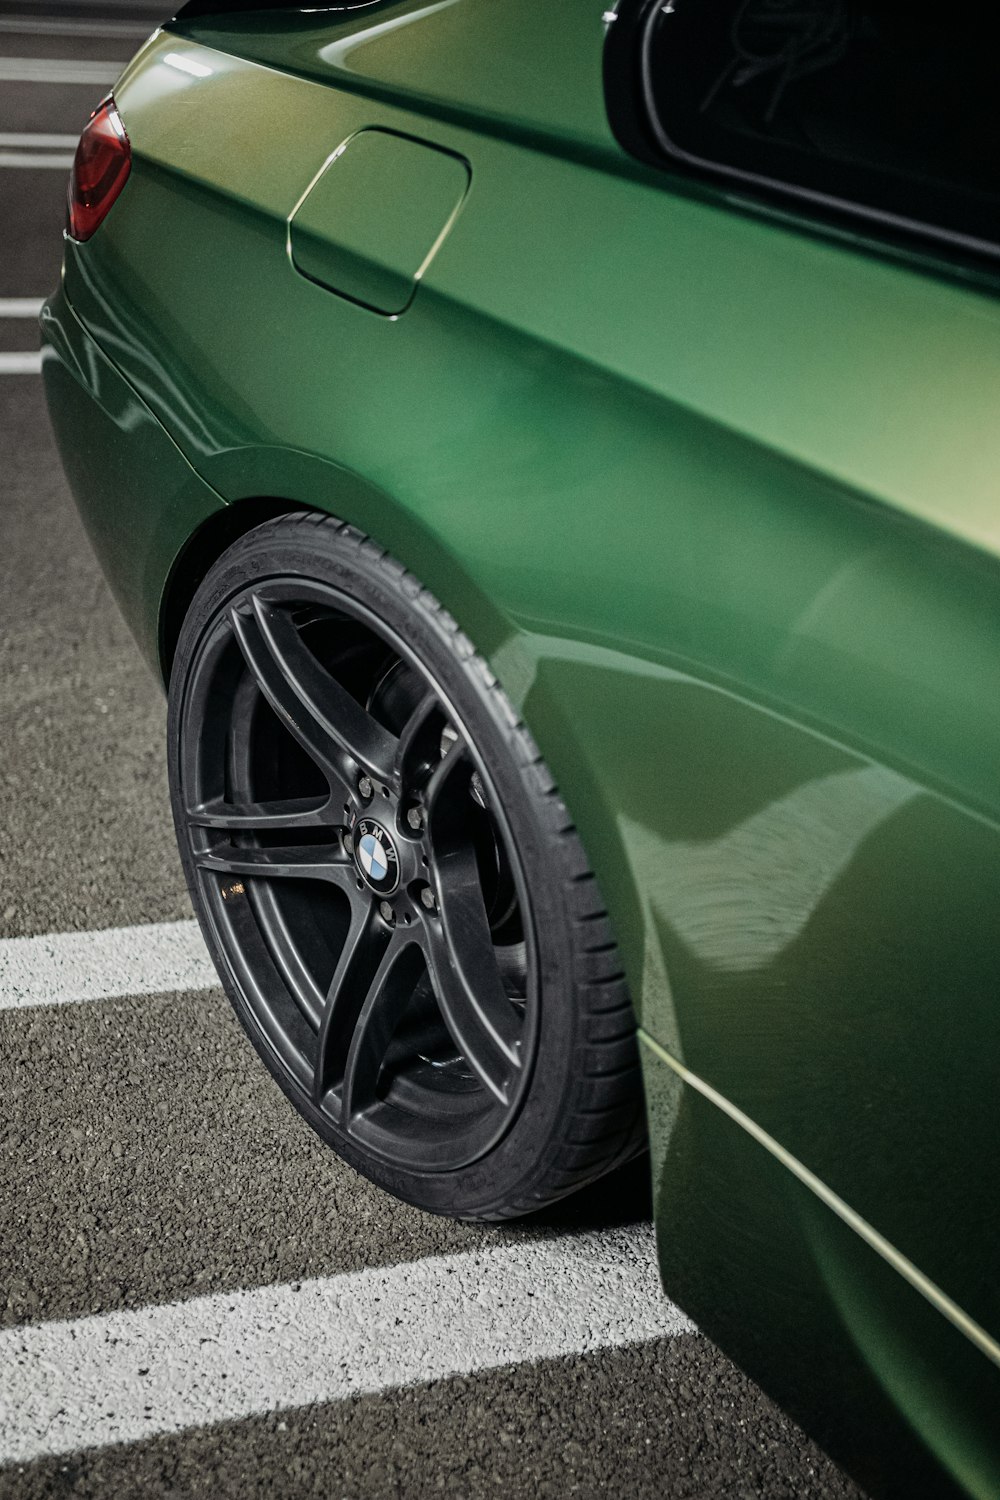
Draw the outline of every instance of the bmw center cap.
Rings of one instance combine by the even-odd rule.
[[[392,841],[385,829],[372,819],[362,819],[357,824],[355,834],[355,856],[358,867],[368,884],[380,895],[387,895],[396,889],[399,877],[398,857]]]

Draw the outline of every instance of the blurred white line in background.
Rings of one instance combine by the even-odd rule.
[[[35,318],[39,315],[44,302],[44,298],[0,298],[0,318]]]
[[[0,18],[0,33],[50,35],[102,35],[143,39],[150,35],[154,28],[152,24],[63,18],[14,16]]]
[[[9,374],[36,374],[41,372],[42,356],[40,351],[26,351],[22,352],[0,352],[0,375]],[[1,1001],[0,1008],[4,1008]]]
[[[519,1241],[410,1263],[52,1323],[9,1329],[0,1334],[0,1463],[24,1463],[38,1457],[124,1442],[461,1375],[698,1332],[681,1311],[662,1298],[651,1226],[643,1224],[545,1240]]]
[[[0,150],[0,168],[13,168],[32,169],[57,168],[66,171],[73,165],[74,153],[58,154],[47,154],[37,151],[14,152]]]
[[[206,989],[219,983],[195,920],[181,921],[93,931],[73,932],[0,940],[0,1010],[103,1000],[115,997]]]
[[[14,57],[0,57],[0,81],[71,84],[85,84],[93,86],[110,86],[117,78],[124,66],[122,62]]]
[[[28,150],[35,149],[54,149],[58,148],[74,150],[79,137],[67,134],[53,134],[18,132],[0,132],[0,147],[11,147]]]

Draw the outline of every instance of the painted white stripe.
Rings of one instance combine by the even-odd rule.
[[[35,374],[40,373],[42,364],[42,356],[41,351],[26,351],[22,352],[0,352],[0,375]]]
[[[109,86],[117,79],[125,63],[84,60],[11,57],[0,57],[0,81],[75,84],[85,84],[93,86]]]
[[[138,995],[210,988],[219,982],[195,920],[0,940],[0,1010],[100,1000],[127,995]]]
[[[44,298],[0,298],[0,318],[34,318],[39,315],[44,302]]]
[[[17,168],[34,170],[52,168],[67,170],[73,165],[74,153],[60,154],[48,154],[30,151],[24,152],[0,151],[0,168]]]
[[[698,1331],[660,1292],[651,1228],[644,1225],[546,1241],[522,1242],[288,1285],[267,1287],[69,1321],[11,1329],[0,1334],[0,1462],[13,1463],[167,1433],[519,1363],[567,1356]]]
[[[155,28],[152,24],[115,22],[111,21],[91,21],[80,19],[31,18],[23,17],[0,18],[0,32],[45,35],[102,35],[118,37],[147,38]]]
[[[14,147],[19,149],[56,148],[75,150],[79,137],[71,134],[61,134],[18,132],[0,132],[0,147]]]

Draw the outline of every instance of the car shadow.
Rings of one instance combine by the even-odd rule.
[[[608,1174],[586,1188],[534,1214],[526,1216],[518,1222],[527,1229],[584,1231],[610,1228],[652,1220],[652,1190],[649,1155],[644,1151],[639,1157]]]

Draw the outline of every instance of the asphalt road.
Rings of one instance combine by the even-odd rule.
[[[181,966],[154,963],[154,934],[194,943],[188,928],[160,928],[191,917],[170,827],[163,760],[164,704],[102,582],[60,472],[37,373],[9,372],[38,346],[35,323],[11,299],[43,298],[58,279],[66,168],[32,163],[71,148],[23,141],[24,135],[75,135],[104,90],[97,84],[18,79],[19,59],[123,61],[138,42],[132,31],[27,30],[0,17],[0,1073],[0,1496],[157,1496],[509,1496],[852,1498],[860,1494],[731,1363],[657,1297],[651,1259],[649,1190],[644,1162],[535,1222],[486,1231],[433,1218],[393,1202],[350,1172],[300,1123],[252,1053],[220,992]],[[8,941],[63,933],[102,933],[80,950]],[[116,929],[150,926],[149,944]]]

